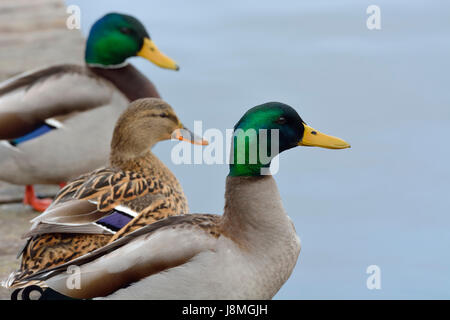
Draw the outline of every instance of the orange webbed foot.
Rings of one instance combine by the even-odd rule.
[[[27,185],[25,189],[25,193],[23,201],[24,204],[30,206],[35,210],[39,212],[43,212],[49,207],[52,202],[52,198],[38,198],[35,193],[34,188],[32,185]]]

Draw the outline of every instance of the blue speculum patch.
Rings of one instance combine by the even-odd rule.
[[[11,140],[10,143],[15,146],[16,146],[27,141],[34,139],[51,131],[56,128],[47,124],[44,124],[39,127],[33,131],[21,137]]]
[[[114,210],[114,212],[106,217],[99,220],[96,223],[101,225],[115,232],[116,232],[122,228],[130,222],[133,218],[130,216],[124,213]]]

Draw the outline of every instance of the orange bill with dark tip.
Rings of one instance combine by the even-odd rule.
[[[188,129],[184,127],[177,129],[172,133],[172,139],[181,141],[185,141],[196,145],[201,145],[205,146],[209,144],[209,142],[205,140],[201,137],[195,134],[191,131]]]

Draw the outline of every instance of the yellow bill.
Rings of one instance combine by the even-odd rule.
[[[141,49],[137,55],[142,57],[152,62],[156,65],[162,68],[170,69],[179,71],[179,67],[174,60],[173,60],[161,52],[159,50],[152,40],[145,37],[143,45]]]
[[[347,142],[339,138],[327,135],[320,132],[305,124],[304,125],[304,129],[305,127],[304,134],[302,140],[297,144],[300,146],[312,146],[325,148],[332,149],[343,149],[352,147]]]

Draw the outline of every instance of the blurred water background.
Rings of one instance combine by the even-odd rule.
[[[142,59],[136,58],[131,61],[154,82],[162,95],[174,108],[186,126],[192,127],[194,120],[203,120],[204,128],[230,129],[248,108],[269,101],[281,101],[294,107],[308,124],[321,131],[344,138],[352,144],[352,149],[337,151],[314,148],[297,148],[281,155],[279,173],[275,176],[287,211],[294,222],[302,243],[300,258],[292,276],[277,295],[276,299],[389,299],[450,298],[450,146],[450,63],[450,3],[446,1],[312,1],[207,1],[155,0],[149,1],[89,0],[66,0],[81,7],[83,33],[87,34],[93,22],[107,12],[116,11],[134,15],[144,23],[160,49],[179,63],[182,69],[178,73],[160,69]],[[193,212],[222,213],[224,202],[224,184],[228,169],[226,165],[173,165],[169,159],[173,141],[158,144],[155,151],[181,181]],[[369,31],[366,26],[366,9],[373,3],[381,8],[381,30]],[[381,267],[381,290],[368,290],[366,269],[370,264]]]

